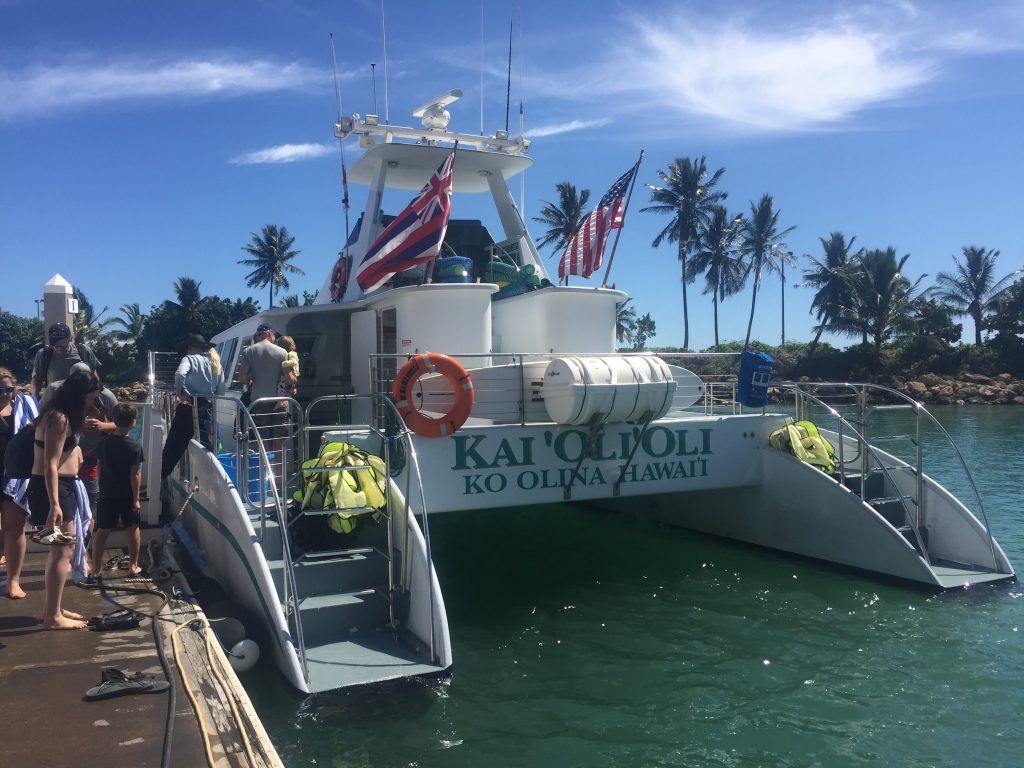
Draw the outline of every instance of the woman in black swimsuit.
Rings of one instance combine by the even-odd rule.
[[[0,525],[3,531],[7,578],[7,594],[12,599],[20,599],[26,596],[20,585],[20,573],[25,554],[26,544],[24,533],[26,520],[23,510],[0,487]],[[7,368],[0,368],[0,476],[3,476],[3,457],[8,441],[14,434],[13,415],[13,406],[16,389],[16,382],[12,373]]]
[[[75,531],[74,523],[76,507],[75,482],[82,460],[78,437],[83,427],[86,408],[94,402],[100,391],[99,382],[89,374],[77,372],[70,375],[48,401],[36,421],[34,463],[27,493],[32,521],[54,530],[58,529],[71,538],[71,544],[55,544],[51,546],[45,572],[46,604],[43,620],[45,629],[80,629],[86,627],[82,617],[61,609],[61,596],[70,570]]]

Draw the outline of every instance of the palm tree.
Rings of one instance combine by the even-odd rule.
[[[959,316],[968,315],[973,319],[975,328],[975,344],[979,347],[982,343],[981,335],[983,316],[994,309],[997,299],[1017,272],[1009,274],[998,280],[995,279],[995,264],[1000,252],[975,246],[966,246],[961,249],[965,260],[961,263],[954,255],[955,273],[940,272],[936,278],[936,285],[933,290],[935,298],[947,305],[953,314]]]
[[[187,333],[192,329],[198,307],[202,299],[200,290],[201,282],[187,276],[183,276],[174,282],[173,287],[177,301],[165,300],[164,305],[176,317]]]
[[[142,312],[138,303],[121,305],[120,311],[123,316],[110,319],[109,324],[113,326],[119,326],[121,330],[111,330],[109,335],[117,341],[130,342],[140,339],[143,334],[146,315]]]
[[[897,260],[895,248],[890,247],[883,251],[877,249],[853,255],[854,266],[848,274],[851,302],[842,309],[829,329],[849,335],[866,333],[872,337],[874,363],[879,365],[882,345],[891,338],[911,334],[915,327],[913,317],[915,295],[925,274],[912,283],[902,272],[910,253]]]
[[[303,270],[289,263],[300,251],[290,249],[295,240],[283,226],[279,228],[275,225],[268,225],[262,228],[261,234],[251,233],[251,243],[241,248],[253,258],[239,260],[238,264],[255,268],[246,276],[248,288],[261,288],[269,285],[270,294],[268,307],[274,307],[273,299],[275,288],[288,289],[291,285],[285,273],[304,275]]]
[[[778,227],[778,219],[781,212],[773,210],[773,197],[766,192],[757,204],[750,202],[750,217],[742,220],[740,227],[741,244],[740,253],[748,260],[744,281],[752,273],[754,277],[751,308],[744,347],[744,351],[748,350],[756,305],[757,293],[763,273],[780,272],[780,260],[789,256],[784,250],[784,238],[796,228],[792,226],[780,231]]]
[[[672,216],[671,220],[652,242],[652,246],[657,247],[664,241],[678,243],[678,257],[681,263],[682,296],[684,336],[683,347],[689,348],[688,310],[686,285],[697,277],[687,267],[687,258],[698,246],[701,226],[709,222],[714,207],[727,197],[726,192],[714,190],[725,170],[721,167],[709,177],[704,156],[696,159],[678,158],[668,165],[668,171],[658,171],[658,175],[665,186],[648,185],[653,205],[643,208],[642,212],[653,212]]]
[[[97,313],[94,306],[84,293],[79,288],[75,287],[72,295],[78,302],[79,311],[75,320],[75,338],[77,342],[84,342],[91,347],[100,339],[111,319],[104,320],[100,319],[109,308],[105,306]]]
[[[627,306],[631,303],[632,299],[627,299],[626,301],[616,305],[616,337],[619,343],[622,344],[632,342],[637,323],[635,307]]]
[[[706,285],[702,293],[712,295],[714,315],[714,329],[715,347],[719,347],[718,314],[719,302],[741,290],[743,283],[743,261],[735,255],[741,217],[737,216],[730,218],[726,207],[722,205],[715,205],[709,222],[702,225],[697,250],[690,264],[693,275],[706,274]]]
[[[299,300],[297,294],[292,294],[282,298],[280,302],[280,307],[288,307],[290,308],[299,306]]]
[[[585,217],[585,210],[591,191],[583,188],[578,195],[575,186],[566,181],[555,185],[559,200],[557,204],[546,200],[538,216],[532,219],[548,227],[537,241],[538,247],[545,247],[551,243],[553,254],[558,254],[566,248]]]
[[[815,328],[815,336],[809,347],[809,352],[813,352],[823,333],[845,304],[849,303],[849,283],[847,274],[851,266],[851,250],[856,239],[854,236],[847,242],[842,232],[831,232],[829,239],[819,238],[823,248],[824,258],[820,260],[808,254],[804,254],[813,267],[804,269],[803,286],[817,289],[809,311],[814,314],[819,324]]]

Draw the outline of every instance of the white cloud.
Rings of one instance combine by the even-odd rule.
[[[101,63],[91,61],[50,66],[30,66],[18,71],[0,71],[0,120],[58,110],[131,100],[177,97],[194,98],[262,93],[298,89],[329,79],[329,73],[296,62],[284,63],[261,59],[240,60],[225,58],[190,58],[164,61],[124,59]]]
[[[966,56],[989,56],[1024,50],[1024,5],[1017,0],[974,8],[958,3],[950,8],[901,0],[852,4],[832,13],[813,3],[750,5],[738,13],[721,4],[709,11],[695,11],[696,4],[677,3],[627,15],[617,23],[624,31],[618,44],[598,49],[591,60],[577,57],[569,68],[557,63],[531,78],[530,88],[543,96],[593,107],[598,93],[603,114],[644,115],[647,122],[669,123],[674,132],[696,120],[736,132],[797,132],[853,125],[869,108],[921,98],[926,86],[939,80]]]
[[[230,159],[229,163],[237,165],[272,164],[279,164],[295,162],[325,156],[333,152],[334,148],[328,145],[316,143],[307,143],[303,144],[286,144],[245,153]]]
[[[901,56],[891,39],[851,27],[807,29],[775,34],[738,23],[698,24],[678,18],[666,24],[637,20],[639,50],[635,52],[633,77],[618,80],[624,88],[639,85],[645,92],[677,110],[752,129],[779,131],[805,130],[840,123],[866,107],[898,98],[935,77],[935,67],[927,56]]]
[[[533,138],[551,136],[584,129],[601,127],[611,122],[610,119],[604,118],[599,119],[581,120],[573,120],[561,123],[544,125],[536,128],[527,128],[525,131],[526,136]]]

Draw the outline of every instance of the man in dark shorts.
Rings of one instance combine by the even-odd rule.
[[[97,450],[100,474],[100,498],[96,515],[92,552],[92,577],[97,577],[101,574],[103,553],[108,535],[117,526],[119,519],[127,531],[129,555],[129,575],[138,575],[142,570],[138,564],[141,543],[140,524],[141,463],[145,460],[141,446],[127,435],[135,425],[137,413],[135,406],[129,403],[121,403],[114,408],[113,420],[117,429],[102,440]]]

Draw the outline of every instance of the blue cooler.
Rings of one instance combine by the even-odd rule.
[[[261,498],[259,482],[259,454],[255,452],[250,452],[248,458],[248,491],[249,501],[258,502]],[[217,458],[223,467],[226,475],[238,489],[236,459],[236,452],[217,454]],[[269,494],[270,478],[265,476],[265,489]],[[271,451],[268,455],[268,460],[272,463],[275,457],[275,453]]]
[[[744,406],[754,408],[762,408],[768,404],[768,389],[770,385],[773,361],[772,357],[764,353],[744,351],[741,355],[740,371],[738,377],[738,400]]]

